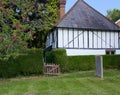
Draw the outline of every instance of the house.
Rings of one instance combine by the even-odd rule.
[[[116,21],[115,24],[119,26],[120,28],[120,19]]]
[[[114,23],[113,23],[104,16],[89,5],[83,0],[78,0],[74,6],[64,15],[64,10],[66,2],[66,0],[61,0],[60,5],[60,19],[61,19],[59,23],[48,33],[46,41],[46,49],[50,48],[54,49],[55,48],[65,48],[68,56],[79,55],[96,55],[115,54],[120,54],[120,28]],[[61,17],[62,16],[64,17]]]

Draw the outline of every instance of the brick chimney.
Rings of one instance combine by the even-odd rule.
[[[60,0],[59,5],[59,19],[63,19],[62,18],[65,14],[65,10],[66,0]]]

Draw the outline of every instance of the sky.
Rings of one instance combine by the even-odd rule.
[[[95,9],[101,13],[106,16],[107,14],[107,12],[106,11],[110,9],[112,10],[112,9],[116,8],[120,10],[120,0],[83,0],[86,2]],[[74,5],[77,0],[67,0],[66,7],[66,12]]]

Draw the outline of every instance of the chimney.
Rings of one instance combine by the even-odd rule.
[[[59,19],[63,19],[62,18],[65,14],[65,10],[66,0],[60,0],[59,5]]]

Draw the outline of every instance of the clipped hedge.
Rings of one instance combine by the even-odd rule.
[[[36,74],[34,75],[42,74],[43,72],[43,58],[42,60],[43,54],[42,49],[29,49],[31,50],[23,51],[25,52],[21,55],[14,55],[8,56],[4,59],[3,55],[2,57],[1,55],[0,62],[0,77],[6,78],[7,77],[13,77],[21,75],[31,75]],[[67,56],[66,54],[66,50],[64,49],[54,49],[51,51],[46,52],[46,62],[52,64],[50,63],[60,64],[62,73],[63,72],[68,72],[84,70],[95,70],[95,56]],[[120,69],[120,55],[104,55],[103,58],[103,64],[105,69]]]
[[[103,58],[103,63],[105,64],[103,64],[105,69],[120,69],[120,55],[104,55]]]
[[[46,54],[46,63],[48,63],[53,64],[51,63],[56,64],[60,64],[62,71],[63,72],[67,71],[69,68],[67,66],[68,60],[67,59],[66,50],[64,49],[54,49],[51,51],[46,52],[45,56]]]
[[[66,50],[64,49],[53,49],[52,51],[46,52],[46,61],[47,63],[51,63],[60,64],[62,71],[63,72],[80,71],[78,70],[88,70],[95,69],[95,57],[93,56],[67,56],[66,54]]]
[[[70,70],[74,71],[77,70],[75,71],[86,70],[91,70],[95,69],[95,56],[68,56],[68,62],[69,64],[68,65]]]
[[[19,64],[17,63],[16,65],[14,58],[11,56],[9,59],[5,60],[0,60],[0,77],[4,78],[9,77],[17,76],[19,72]]]
[[[6,60],[1,59],[0,62],[0,77],[6,78],[7,77],[13,77],[21,75],[29,75],[36,74],[34,75],[38,74],[42,74],[43,70],[43,66],[42,55],[43,55],[42,53],[42,49],[31,49],[24,52],[24,54],[20,55],[19,55],[16,57],[15,57],[12,55]]]
[[[95,65],[95,56],[67,56],[66,54],[66,50],[64,49],[53,49],[53,50],[46,53],[46,59],[47,63],[53,63],[60,64],[61,66],[62,72],[69,72],[73,71],[88,70],[95,70],[96,66]],[[120,55],[103,55],[103,61],[104,69],[120,69]]]

